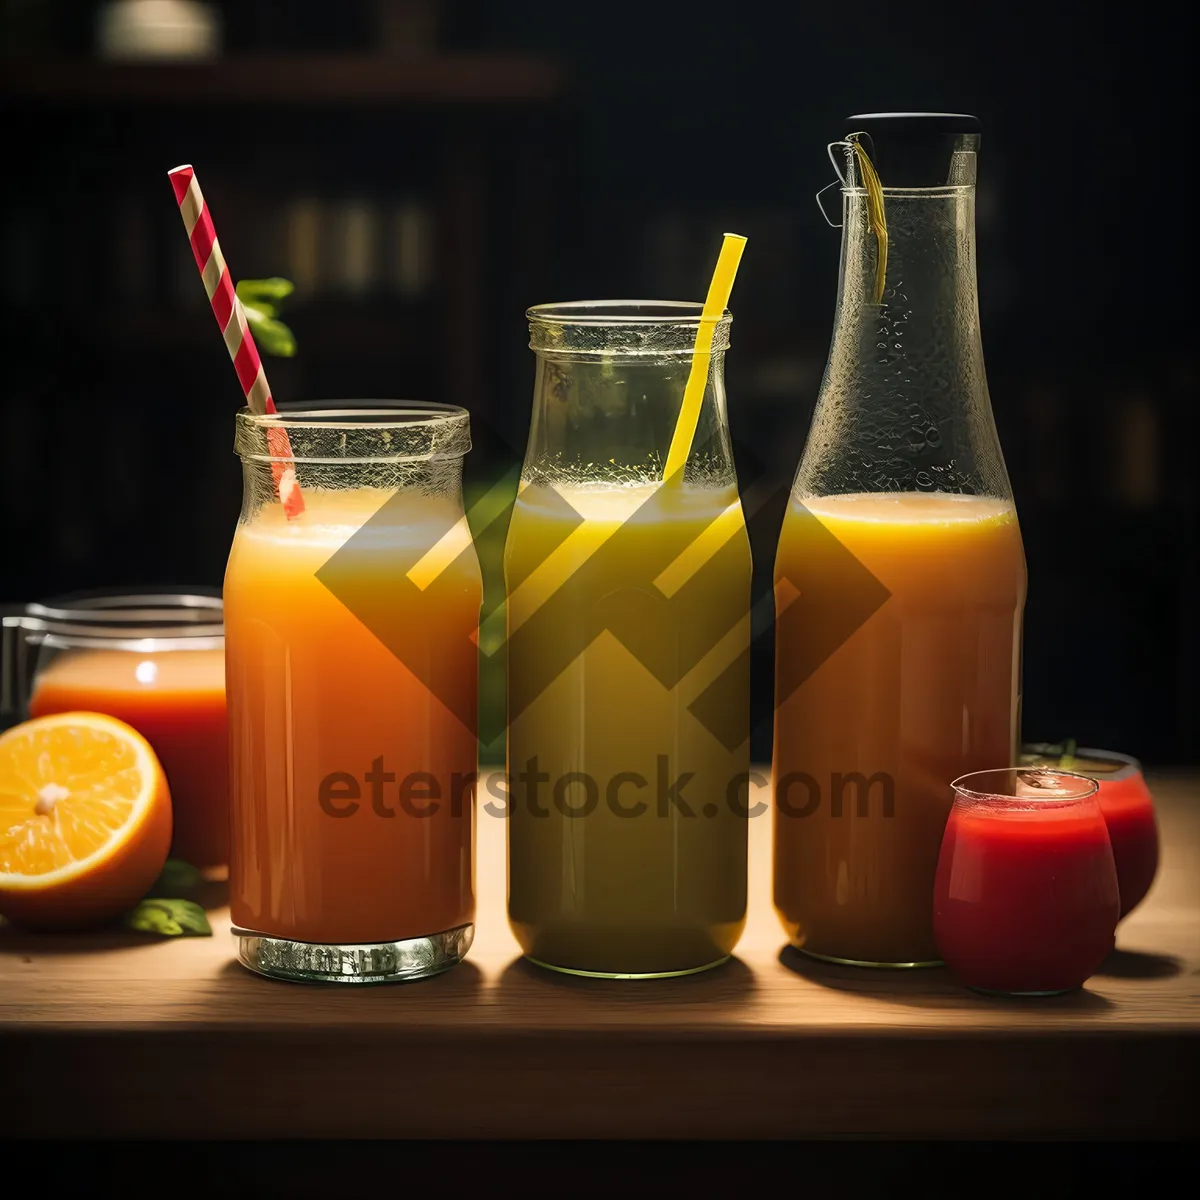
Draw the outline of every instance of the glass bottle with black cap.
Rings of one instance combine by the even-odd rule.
[[[843,140],[829,147],[841,175],[843,241],[837,307],[826,371],[781,536],[776,562],[775,903],[793,945],[816,957],[866,966],[920,966],[939,960],[932,928],[932,888],[954,778],[1015,762],[1020,706],[1020,659],[1026,571],[1020,532],[990,404],[978,320],[974,220],[979,121],[959,114],[891,113],[851,116]]]

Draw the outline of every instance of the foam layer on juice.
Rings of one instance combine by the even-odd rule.
[[[1011,501],[988,497],[935,492],[931,493],[863,493],[807,498],[793,502],[821,520],[868,522],[894,525],[911,524],[954,524],[972,522],[1002,522],[1015,519],[1015,511]]]
[[[706,516],[713,516],[731,507],[738,510],[738,497],[735,488],[701,488],[689,486],[666,489],[659,482],[640,483],[601,483],[570,485],[533,485],[520,489],[517,504],[543,520],[558,518],[574,522],[579,519],[599,525],[619,525],[631,520],[654,522],[666,520],[694,520]]]
[[[403,550],[409,554],[430,549],[439,544],[457,553],[472,540],[459,504],[453,499],[373,488],[326,490],[307,488],[305,492],[305,510],[298,518],[289,520],[278,503],[266,506],[249,521],[238,526],[237,539],[271,544],[272,550],[289,548],[334,551],[353,537],[356,550]]]
[[[64,653],[39,672],[37,690],[56,688],[84,692],[224,692],[224,650],[217,647],[202,649],[177,649],[161,651],[78,650]]]
[[[745,525],[736,488],[664,487],[657,482],[639,484],[533,485],[519,491],[513,519],[522,553],[508,556],[510,593],[508,603],[510,630],[565,584],[581,566],[620,531],[626,554],[626,584],[644,587],[653,581],[666,595],[673,595]],[[670,552],[664,562],[649,568],[665,549]]]

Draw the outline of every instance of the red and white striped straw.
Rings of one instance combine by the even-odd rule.
[[[276,413],[276,409],[257,348],[228,268],[220,248],[212,218],[191,165],[180,165],[168,173],[200,275],[250,410],[257,415]],[[287,516],[293,518],[304,512],[304,501],[293,467],[286,465],[293,455],[286,429],[272,426],[267,432],[275,485]]]

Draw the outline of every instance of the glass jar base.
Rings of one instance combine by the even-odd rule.
[[[847,958],[818,953],[803,947],[795,947],[800,953],[815,960],[836,965],[864,968],[895,970],[923,969],[945,966],[941,960],[927,960],[900,962],[880,962]]]
[[[1025,999],[1046,998],[1066,995],[1078,990],[1078,987],[1071,987],[1063,989],[1049,990],[1011,991],[985,988],[967,984],[968,990],[987,997],[1011,999]]]
[[[233,932],[238,941],[237,960],[254,973],[270,978],[299,982],[338,984],[372,984],[415,981],[440,974],[461,962],[473,942],[474,924],[465,924],[449,931],[397,941],[361,944],[328,944],[303,942],[269,936],[235,928]]]
[[[527,961],[540,968],[560,974],[583,978],[618,980],[644,980],[678,978],[699,974],[716,968],[730,961],[732,956],[728,955],[697,967],[657,972],[627,972],[591,971],[561,966],[540,960],[526,954]]]

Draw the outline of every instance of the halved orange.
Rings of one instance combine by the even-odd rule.
[[[107,923],[138,903],[159,875],[168,855],[172,832],[170,797],[163,769],[146,738],[122,721],[95,712],[68,712],[29,720],[0,735],[0,913],[15,923],[31,929],[80,929]]]

